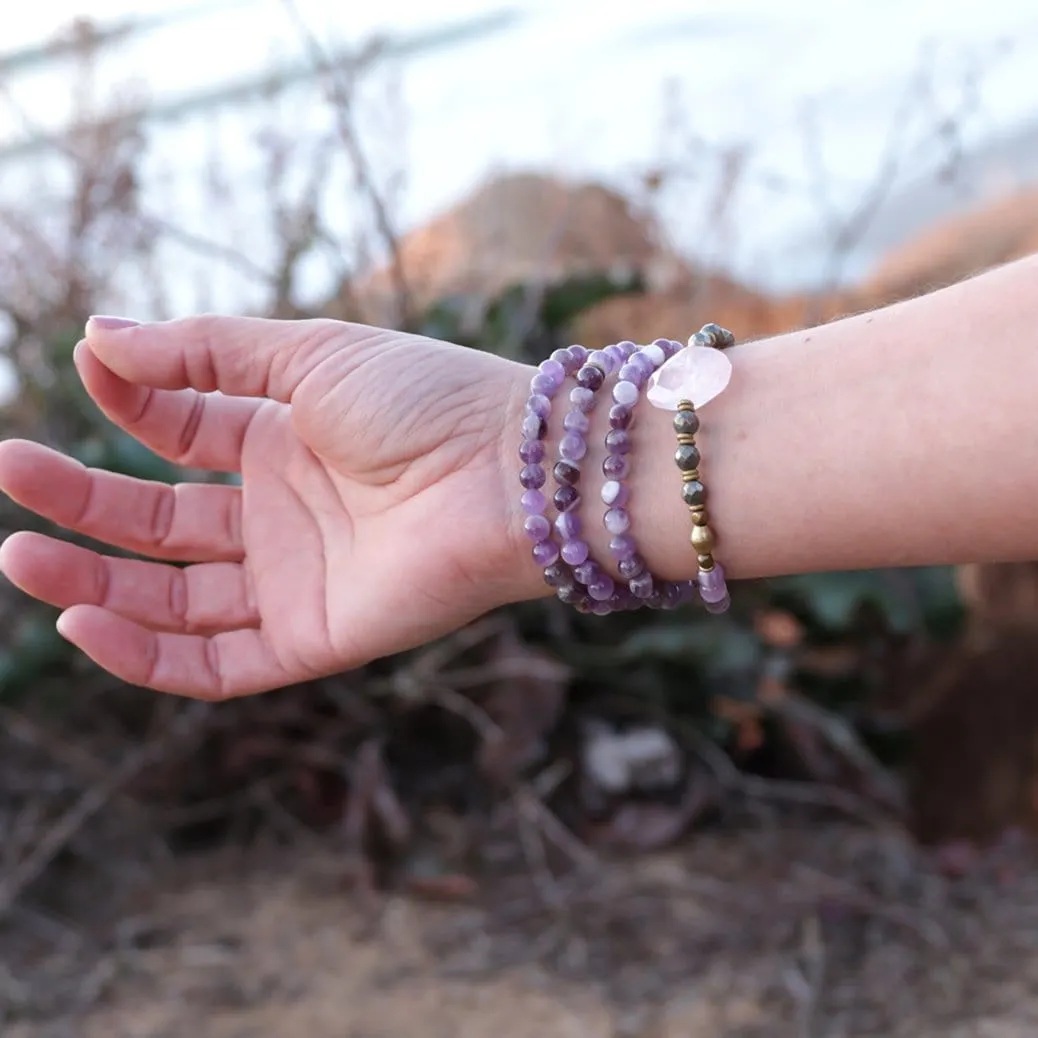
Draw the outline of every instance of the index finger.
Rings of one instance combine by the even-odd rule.
[[[90,317],[84,334],[92,351],[105,366],[132,383],[158,389],[192,388],[203,393],[218,391],[233,396],[264,397],[287,403],[303,380],[344,349],[362,347],[378,348],[393,334],[374,327],[325,319],[289,320],[208,315],[140,325],[120,318]]]

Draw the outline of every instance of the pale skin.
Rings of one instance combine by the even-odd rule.
[[[205,317],[113,329],[108,318],[90,321],[75,364],[100,411],[159,455],[192,467],[241,472],[243,486],[148,484],[84,467],[56,452],[22,439],[0,443],[0,490],[58,525],[155,561],[117,559],[31,532],[14,533],[0,546],[0,570],[24,592],[60,608],[60,633],[115,676],[156,690],[213,700],[254,693],[345,670],[446,634],[497,606],[550,593],[530,557],[518,509],[518,434],[531,368],[449,344],[341,322]],[[730,388],[703,410],[702,452],[719,557],[736,586],[740,578],[832,569],[1038,559],[1038,349],[1038,258],[1028,258],[933,295],[807,331],[734,347]],[[642,402],[637,416],[631,507],[635,534],[652,569],[664,577],[690,577],[696,570],[672,452],[671,416]],[[590,442],[601,440],[602,408]]]

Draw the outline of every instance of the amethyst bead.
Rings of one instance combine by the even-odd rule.
[[[523,437],[530,440],[543,439],[546,431],[546,424],[543,418],[535,414],[531,413],[526,415],[523,420],[522,427]]]
[[[627,381],[619,381],[614,387],[612,393],[613,398],[616,403],[628,406],[632,406],[637,403],[639,396],[639,389],[634,383]]]
[[[581,411],[575,410],[570,410],[564,417],[563,427],[566,431],[577,432],[583,434],[589,430],[590,426],[590,422],[586,414]]]
[[[584,541],[579,539],[567,540],[562,546],[561,551],[562,559],[571,566],[577,566],[587,561],[590,551],[588,544]]]
[[[620,480],[626,478],[629,473],[629,462],[625,456],[614,454],[610,454],[603,460],[602,470],[607,479],[612,480]]]
[[[632,425],[633,413],[630,407],[620,404],[613,404],[609,412],[609,422],[611,429],[626,430]]]
[[[550,377],[557,382],[560,388],[566,374],[566,368],[564,364],[557,360],[553,356],[542,362],[539,366],[540,373]]]
[[[572,486],[563,486],[557,489],[553,497],[553,502],[558,512],[562,513],[570,511],[577,507],[581,499],[579,492]]]
[[[704,598],[704,607],[707,612],[716,615],[722,614],[730,608],[731,602],[730,598],[727,592],[719,602],[707,602]]]
[[[608,452],[615,454],[626,454],[630,452],[632,444],[630,436],[625,430],[615,429],[610,429],[605,438],[605,445]]]
[[[545,567],[544,573],[544,581],[549,587],[558,588],[572,582],[568,569],[557,562]]]
[[[586,363],[590,351],[582,345],[575,344],[568,347],[569,351],[578,367]]]
[[[638,577],[646,571],[646,565],[644,559],[636,553],[618,560],[618,570],[621,576],[628,580]]]
[[[586,363],[598,367],[607,375],[615,371],[618,365],[618,359],[613,355],[604,350],[595,350],[589,356]]]
[[[531,379],[530,387],[532,392],[553,396],[561,387],[564,380],[564,372],[558,376],[540,372]]]
[[[613,365],[613,371],[617,370],[623,365],[627,358],[625,351],[617,344],[613,344],[605,347],[603,351],[610,359]]]
[[[574,568],[574,575],[578,581],[586,586],[598,580],[603,574],[600,566],[590,559]]]
[[[626,504],[628,497],[628,490],[626,486],[618,481],[614,480],[608,480],[603,485],[601,491],[601,498],[604,504],[608,506],[622,507]]]
[[[546,475],[542,466],[535,464],[528,464],[520,471],[520,482],[524,489],[531,490],[535,490],[541,488],[544,484],[546,479]]]
[[[556,531],[562,540],[571,540],[579,536],[582,530],[582,521],[579,515],[571,511],[559,514],[556,518],[554,524]]]
[[[619,370],[618,375],[619,379],[632,383],[637,387],[641,388],[645,382],[648,376],[642,366],[630,363],[625,363]]]
[[[563,459],[570,461],[579,461],[587,454],[587,444],[583,436],[573,431],[563,436],[559,444],[559,452]]]
[[[551,524],[547,518],[543,515],[529,515],[524,522],[524,529],[528,537],[536,543],[545,540],[550,536],[551,530]]]
[[[650,573],[644,572],[630,579],[629,584],[629,589],[636,598],[643,600],[650,598],[655,592],[655,584],[654,579]]]
[[[557,561],[559,557],[559,550],[556,544],[550,540],[543,540],[534,545],[533,550],[533,557],[536,563],[543,567],[549,566]]]
[[[553,469],[553,476],[560,484],[571,485],[575,485],[579,482],[581,471],[579,464],[572,460],[563,459],[557,462]]]
[[[540,393],[534,393],[527,399],[526,408],[527,415],[532,415],[542,418],[547,418],[551,411],[551,402],[548,396]]]
[[[521,504],[525,512],[530,515],[543,514],[547,506],[547,500],[544,494],[538,489],[532,489],[524,492],[521,498]]]
[[[571,391],[570,396],[571,403],[581,411],[587,413],[591,411],[594,405],[595,400],[593,391],[583,386],[578,386]]]
[[[525,440],[520,444],[519,453],[520,459],[527,464],[542,462],[546,453],[545,443],[541,440]]]
[[[579,387],[585,388],[593,392],[598,390],[603,385],[605,378],[605,373],[604,369],[588,362],[581,368],[576,377]]]
[[[608,532],[615,535],[621,534],[627,532],[630,527],[630,516],[624,508],[613,508],[608,509],[603,518],[604,525]]]
[[[609,544],[610,550],[614,557],[621,560],[634,554],[636,550],[636,546],[632,537],[627,534],[621,534],[612,537]]]
[[[605,574],[601,574],[598,578],[587,585],[588,595],[597,602],[603,602],[611,598],[615,591],[615,584],[611,577]]]

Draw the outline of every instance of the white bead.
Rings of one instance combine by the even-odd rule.
[[[601,500],[607,505],[613,505],[620,496],[621,489],[621,485],[618,481],[610,480],[604,483],[601,490]]]
[[[647,357],[653,363],[654,367],[659,368],[667,359],[664,351],[659,345],[651,344],[642,348],[641,353]]]
[[[647,398],[652,405],[663,410],[676,411],[680,402],[684,400],[691,401],[696,408],[701,407],[719,395],[727,386],[731,376],[732,368],[731,361],[725,353],[713,348],[696,346],[683,348],[650,377]]]

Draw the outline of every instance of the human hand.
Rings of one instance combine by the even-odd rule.
[[[113,329],[111,319],[92,319],[74,360],[88,393],[107,417],[156,453],[184,466],[241,474],[242,485],[182,484],[172,487],[87,468],[51,449],[21,439],[0,443],[0,488],[14,500],[66,529],[162,562],[111,557],[33,532],[15,532],[0,548],[0,570],[23,591],[62,609],[58,630],[97,663],[125,681],[167,692],[214,700],[263,691],[349,669],[447,633],[490,609],[531,594],[531,564],[514,519],[516,438],[530,371],[518,364],[451,344],[343,322],[203,317]]]

